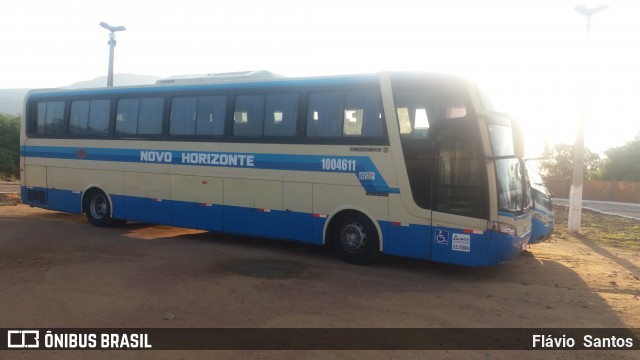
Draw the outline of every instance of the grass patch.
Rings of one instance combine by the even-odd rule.
[[[581,226],[582,236],[598,244],[635,250],[640,250],[640,220],[631,219],[619,216],[602,214],[594,211],[583,209],[582,212]],[[557,205],[555,208],[555,233],[561,237],[569,235],[567,228],[568,218],[568,206]]]

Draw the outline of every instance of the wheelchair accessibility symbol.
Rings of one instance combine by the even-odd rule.
[[[440,229],[436,229],[435,234],[435,240],[434,240],[436,244],[447,245],[448,245],[449,241],[449,231]]]

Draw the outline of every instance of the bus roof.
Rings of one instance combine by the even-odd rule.
[[[254,71],[246,71],[217,73],[213,73],[194,75],[182,75],[174,76],[164,79],[158,80],[155,84],[168,84],[191,83],[221,83],[236,82],[244,80],[253,80],[266,79],[283,78],[283,76],[266,70],[258,70]]]
[[[159,93],[181,91],[200,91],[222,89],[262,89],[272,87],[325,86],[341,86],[355,84],[369,84],[378,83],[381,73],[340,75],[309,77],[286,77],[264,70],[256,71],[228,73],[216,73],[200,75],[188,75],[184,77],[177,77],[160,80],[154,84],[148,85],[105,87],[81,89],[66,89],[62,88],[44,89],[34,89],[27,94],[26,99],[50,98],[76,96],[115,95],[120,94],[134,95],[152,92]],[[448,74],[420,72],[388,72],[393,80],[421,80],[444,81],[465,82],[462,78]]]

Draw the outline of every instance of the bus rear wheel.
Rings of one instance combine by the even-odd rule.
[[[332,243],[334,251],[346,262],[354,264],[363,265],[369,264],[375,260],[379,254],[379,237],[376,229],[372,222],[363,214],[354,212],[346,214],[337,219],[336,225],[333,229]]]
[[[86,195],[84,207],[85,213],[88,220],[92,225],[100,227],[108,227],[116,225],[117,221],[111,217],[111,206],[108,197],[101,190],[94,190]]]

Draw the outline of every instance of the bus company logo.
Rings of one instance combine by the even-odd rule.
[[[440,229],[436,229],[434,242],[437,244],[446,245],[448,245],[449,241],[449,231]]]
[[[7,330],[7,348],[39,348],[39,330]]]
[[[358,176],[359,180],[370,181],[376,180],[375,179],[375,172],[359,172]]]

